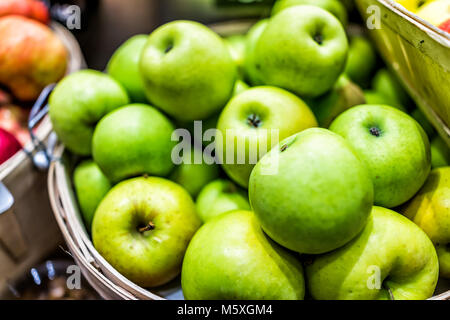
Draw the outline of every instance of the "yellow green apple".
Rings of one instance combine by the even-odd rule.
[[[249,211],[241,211],[237,210],[224,214],[204,224],[195,235],[189,245],[183,263],[181,281],[184,297],[189,300],[300,300],[304,298],[305,291],[302,265],[292,254],[274,243],[265,235],[253,213]]]

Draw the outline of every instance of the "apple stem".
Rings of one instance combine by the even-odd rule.
[[[155,229],[155,226],[153,222],[149,222],[146,226],[138,228],[138,231],[141,233]]]

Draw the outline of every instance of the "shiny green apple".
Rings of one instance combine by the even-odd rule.
[[[271,241],[263,232],[254,215],[251,211],[233,211],[213,219],[202,226],[193,238],[187,249],[183,263],[181,281],[184,297],[189,300],[299,300],[304,298],[304,285],[303,270],[300,262],[291,254]]]
[[[231,55],[222,38],[207,27],[199,23],[191,21],[174,21],[163,25],[151,33],[142,53],[140,63],[140,69],[147,97],[153,104],[174,118],[180,121],[203,120],[220,111],[231,97],[237,75],[237,70]]]
[[[235,97],[229,102],[220,115],[217,128],[222,134],[222,143],[216,143],[216,154],[221,162],[223,168],[230,178],[243,187],[247,187],[250,174],[256,161],[281,140],[304,129],[317,126],[316,118],[306,104],[299,98],[287,91],[276,87],[262,86],[249,89]]]
[[[73,181],[80,209],[87,229],[90,230],[93,218],[98,205],[110,189],[113,186],[100,169],[96,163],[91,160],[83,161],[75,168],[73,176]]]
[[[431,157],[429,141],[423,129],[413,118],[395,108],[381,105],[362,105],[351,108],[340,115],[330,126],[330,130],[337,133],[345,138],[368,168],[374,185],[375,199],[375,204],[390,208],[395,207],[407,201],[418,191],[425,181],[430,171],[431,165]]]
[[[264,84],[276,86],[286,89],[302,97],[317,97],[330,90],[344,69],[348,51],[348,43],[344,28],[332,14],[318,7],[317,6],[294,6],[286,9],[271,18],[259,37],[254,48],[253,64]]]
[[[74,153],[87,156],[91,154],[92,137],[96,125],[99,120],[108,113],[129,103],[129,99],[124,88],[110,76],[94,70],[83,70],[72,74],[60,81],[51,94],[49,100],[49,113],[53,128],[60,140],[64,143],[65,147]]]
[[[413,223],[398,213],[381,207],[374,207],[364,230],[353,240],[343,247],[324,255],[313,257],[313,261],[306,268],[307,280],[309,291],[314,299],[325,300],[417,300],[426,299],[432,296],[438,279],[439,270],[436,252],[432,243],[425,233]]]
[[[106,115],[98,124],[93,135],[93,156],[94,160],[109,179],[113,182],[117,182],[127,178],[144,174],[163,176],[169,175],[174,166],[171,155],[175,142],[170,139],[175,128],[168,118],[158,110],[148,105],[140,104],[132,104],[119,109]]]
[[[199,217],[204,223],[221,214],[234,210],[250,210],[250,205],[249,205],[247,192],[241,189],[229,180],[219,179],[208,183],[201,191],[196,201],[196,206]]]
[[[103,257],[118,271],[124,276],[138,285],[144,287],[154,287],[167,283],[180,273],[183,258],[189,242],[201,223],[196,213],[194,204],[190,196],[183,188],[171,181],[156,177],[140,177],[121,182],[112,189],[101,202],[96,211],[92,227],[92,235],[94,246]]]
[[[148,37],[147,35],[136,35],[124,42],[114,53],[108,63],[107,68],[108,74],[120,83],[127,91],[132,101],[145,103],[147,100],[144,90],[144,86],[139,69],[139,62],[142,51],[147,41]]]
[[[265,232],[275,241],[288,249],[302,253],[317,254],[330,251],[344,245],[357,235],[364,227],[373,204],[373,187],[368,170],[348,143],[340,136],[328,130],[320,128],[307,129],[284,140],[263,157],[254,168],[251,174],[249,188],[249,198],[252,207]]]

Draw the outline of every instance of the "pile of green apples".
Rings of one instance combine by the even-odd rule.
[[[424,299],[433,295],[439,276],[450,278],[450,173],[448,147],[444,144],[436,152],[438,168],[431,171],[432,154],[428,135],[407,109],[412,102],[398,98],[405,94],[394,75],[385,69],[376,72],[376,55],[367,38],[346,36],[347,11],[339,0],[280,0],[275,4],[271,16],[254,24],[246,35],[235,35],[223,38],[207,27],[193,21],[174,21],[161,26],[149,35],[134,36],[117,49],[109,62],[106,73],[86,69],[68,76],[57,85],[49,98],[50,116],[55,132],[68,151],[79,156],[80,161],[73,172],[73,181],[79,205],[95,248],[120,273],[142,287],[154,288],[165,284],[180,276],[185,299]],[[193,139],[181,151],[176,128]],[[215,128],[224,135],[208,137],[204,130]],[[258,153],[254,156],[251,146],[257,146]]]

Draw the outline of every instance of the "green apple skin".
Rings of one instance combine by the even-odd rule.
[[[129,103],[129,99],[124,88],[110,76],[94,70],[83,70],[72,74],[60,81],[51,94],[49,100],[49,113],[53,128],[56,133],[67,149],[79,155],[87,156],[91,154],[92,138],[95,126],[100,119],[108,113]]]
[[[92,221],[98,205],[111,188],[112,186],[110,181],[106,177],[95,162],[91,160],[82,161],[75,169],[73,176],[73,181],[80,209],[86,226],[88,230],[91,230]]]
[[[291,254],[271,241],[263,232],[254,215],[251,211],[243,211],[237,210],[220,216],[203,225],[195,235],[188,247],[183,263],[181,281],[184,297],[189,300],[299,300],[304,298],[304,283],[303,270],[299,261]]]
[[[231,96],[237,76],[237,69],[227,47],[222,39],[210,29],[200,23],[187,21],[173,21],[158,28],[150,35],[141,55],[140,68],[147,97],[152,103],[174,118],[180,121],[201,120],[206,119],[216,113],[223,108]]]
[[[144,87],[139,68],[139,63],[141,54],[144,47],[147,42],[148,36],[146,35],[137,35],[132,37],[122,44],[114,53],[108,63],[107,68],[108,74],[120,83],[127,91],[130,97],[133,102],[146,103],[147,99],[145,94]]]
[[[380,69],[375,75],[372,80],[372,87],[373,89],[389,99],[391,101],[410,109],[409,106],[413,104],[410,99],[408,94],[396,76],[390,71],[386,69]]]
[[[183,153],[183,162],[179,165],[177,165],[170,175],[169,179],[179,184],[185,188],[194,199],[205,185],[219,177],[219,166],[216,164],[207,164],[203,159],[203,155],[202,151],[192,146],[190,154],[184,155]],[[195,157],[202,159],[201,163],[195,164]]]
[[[435,136],[431,142],[431,166],[433,169],[436,168],[448,166],[450,165],[450,149],[445,142],[440,136]]]
[[[345,74],[341,75],[336,83],[330,91],[320,97],[307,101],[308,104],[316,117],[320,127],[328,128],[332,121],[340,114],[346,110],[354,106],[359,105],[365,102],[364,94],[359,86],[354,84]]]
[[[243,79],[244,73],[244,68],[246,41],[246,35],[234,35],[224,38],[227,47],[238,70],[239,76]]]
[[[366,38],[361,36],[355,36],[350,38],[349,45],[349,50],[347,62],[344,72],[349,76],[352,81],[363,87],[367,87],[370,83],[371,77],[375,69],[377,61],[376,53],[374,48],[370,41]]]
[[[330,90],[344,69],[348,51],[348,43],[344,29],[338,20],[330,13],[316,6],[296,6],[286,9],[272,17],[257,41],[254,53],[254,66],[258,71],[264,84],[276,86],[286,89],[302,97],[314,98],[321,95]]]
[[[341,114],[330,126],[330,130],[344,137],[357,153],[369,169],[374,186],[375,198],[375,204],[381,206],[389,208],[395,207],[407,201],[418,191],[425,181],[430,171],[431,165],[431,155],[429,141],[423,129],[413,118],[395,108],[381,105],[360,105],[352,108]]]
[[[366,104],[377,105],[388,105],[396,108],[400,110],[400,111],[407,112],[406,108],[403,106],[397,101],[393,100],[374,90],[364,90],[364,95],[366,103]]]
[[[216,143],[216,154],[222,163],[222,167],[230,178],[242,187],[247,188],[250,174],[254,165],[250,161],[251,146],[262,147],[258,151],[257,160],[263,155],[264,151],[262,146],[266,145],[268,151],[281,140],[304,129],[317,126],[317,122],[312,112],[304,102],[293,94],[280,88],[265,86],[251,88],[233,98],[224,109],[219,118],[217,129],[222,133],[223,139],[222,144]],[[234,148],[234,163],[227,163],[227,150]],[[278,130],[278,141],[272,141],[271,129]],[[237,161],[240,156],[246,162],[240,165]],[[257,123],[252,123],[252,118],[257,119]],[[243,144],[246,148],[239,148]]]
[[[124,181],[113,187],[100,204],[95,214],[92,229],[92,238],[95,247],[104,258],[120,273],[135,283],[143,287],[154,287],[167,283],[180,273],[183,258],[189,242],[201,223],[196,213],[194,204],[190,196],[182,187],[171,181],[156,177],[140,177]],[[144,231],[138,229],[148,226],[151,222],[154,230]]]
[[[389,288],[395,300],[417,300],[426,299],[432,296],[437,283],[439,271],[437,255],[432,243],[425,233],[413,223],[398,213],[382,207],[373,207],[369,220],[363,231],[353,240],[343,247],[329,253],[314,258],[313,262],[306,267],[306,275],[309,291],[314,299],[323,300],[390,300],[390,295],[387,288]],[[376,287],[376,270],[379,270],[380,287]]]
[[[255,49],[256,44],[258,40],[268,23],[269,19],[261,19],[251,27],[246,36],[245,58],[244,63],[244,68],[245,78],[251,85],[255,86],[262,85],[263,83],[259,70],[256,69],[254,61]]]
[[[250,88],[248,84],[243,81],[239,79],[235,82],[235,86],[233,92],[233,97],[241,93]]]
[[[436,132],[433,126],[429,121],[425,115],[420,109],[417,108],[412,111],[410,115],[418,122],[425,131],[427,135],[430,139],[436,134]]]
[[[347,25],[348,18],[346,9],[342,3],[338,0],[278,0],[273,7],[272,12],[272,16],[287,8],[298,5],[312,5],[317,6],[331,13],[341,22],[343,26]]]
[[[248,196],[246,192],[238,187],[231,181],[222,179],[218,179],[209,183],[203,188],[198,196],[196,203],[197,213],[204,224],[217,216],[230,211],[237,210],[250,210],[250,206],[248,200]]]
[[[109,179],[113,182],[117,182],[129,177],[145,174],[161,176],[169,175],[174,166],[170,153],[177,143],[171,140],[171,136],[175,128],[165,115],[153,107],[142,104],[131,104],[106,115],[98,124],[93,135],[93,156],[94,160]]]
[[[300,253],[319,254],[333,250],[347,243],[362,230],[370,213],[373,202],[373,186],[367,169],[347,142],[340,136],[326,129],[318,128],[311,128],[287,138],[263,157],[254,168],[251,174],[249,188],[250,203],[265,232],[275,241],[286,248]],[[278,167],[273,174],[264,171],[264,165],[276,160]]]
[[[450,279],[450,182],[450,166],[435,169],[431,172],[426,182],[419,192],[406,204],[400,208],[400,212],[419,226],[429,237],[436,247],[439,261],[439,269],[441,277]]]

